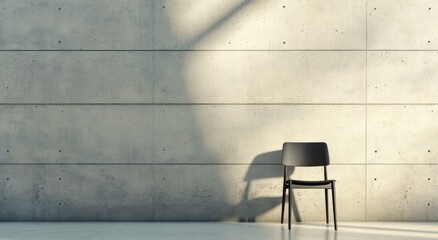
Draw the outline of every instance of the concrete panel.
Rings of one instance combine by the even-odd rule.
[[[153,193],[151,166],[145,166],[63,166],[48,166],[28,165],[26,166],[0,166],[2,197],[0,201],[3,207],[0,212],[0,220],[5,221],[125,221],[153,220]]]
[[[171,1],[165,0],[155,5],[155,15],[157,48],[165,49],[169,48],[216,49],[352,49],[365,49],[365,30],[365,0],[355,0],[303,1],[235,1],[231,0],[221,1]]]
[[[24,0],[7,0],[2,2],[0,18],[0,49],[117,49],[136,49],[140,48],[149,49],[153,48],[153,1],[141,1],[137,0],[121,1],[87,1],[75,0],[69,1],[35,0],[30,3]]]
[[[438,221],[438,195],[435,190],[438,183],[438,165],[402,165],[396,166],[392,165],[368,166],[367,181],[367,220],[372,221]]]
[[[47,204],[41,217],[46,220],[69,221],[146,221],[153,220],[153,214],[154,210],[153,199],[152,167],[147,165],[139,166],[132,165],[128,166],[112,165],[100,166],[47,166],[45,174],[46,198]]]
[[[154,166],[154,185],[158,186],[155,192],[155,220],[160,221],[166,220],[179,221],[245,221],[279,222],[281,211],[282,177],[282,167],[278,165],[215,165],[211,166],[193,165],[186,165],[182,166]],[[354,165],[356,166],[330,166],[330,177],[335,177],[339,181],[337,193],[338,214],[339,220],[364,220],[364,166]],[[324,191],[302,190],[295,197],[297,202],[294,208],[301,221],[321,221],[325,218],[324,207]],[[307,178],[311,171],[307,171]],[[321,171],[319,177],[323,177]]]
[[[438,31],[435,26],[438,21],[438,2],[433,0],[413,1],[385,0],[387,1],[372,0],[368,0],[367,37],[368,49],[438,49]]]
[[[181,106],[156,106],[154,115],[155,123],[155,154],[154,158],[156,162],[163,163],[249,163],[254,162],[280,164],[280,157],[262,155],[280,149],[284,141],[326,141],[329,145],[332,163],[363,163],[365,159],[365,106],[292,105],[271,105],[267,106],[243,105]]]
[[[365,0],[343,0],[341,4],[336,0],[319,2],[283,1],[279,2],[263,1],[221,1],[217,2],[207,1],[141,1],[137,0],[102,2],[88,2],[77,0],[60,3],[52,0],[35,0],[30,4],[26,1],[7,0],[2,3],[0,22],[0,49],[7,49],[310,49],[316,48],[341,49],[350,49],[365,48]]]
[[[438,102],[438,71],[436,67],[438,64],[438,52],[403,51],[405,52],[372,52],[368,53],[368,103],[434,103]]]
[[[437,106],[433,105],[399,105],[395,106],[368,106],[367,151],[368,163],[438,163],[438,145],[436,138],[438,131],[438,122],[436,121],[438,112]]]
[[[44,174],[44,166],[4,166],[0,166],[0,188],[1,193],[0,202],[1,207],[0,210],[0,221],[14,221],[35,220],[39,220],[42,214],[44,214],[44,206],[46,203],[43,194],[46,189],[44,182],[45,177]]]
[[[5,163],[127,163],[152,162],[152,150],[153,134],[152,121],[153,107],[136,105],[132,106],[78,105],[56,105],[52,106],[44,105],[31,106],[27,105],[17,106],[0,106],[0,162]]]
[[[154,65],[152,52],[1,52],[0,57],[0,69],[3,77],[0,86],[0,102],[5,103],[124,103],[153,102],[153,97]]]
[[[365,103],[365,81],[366,61],[365,52],[337,51],[338,52],[280,51],[273,52],[247,51],[200,51],[196,52],[162,52],[155,59],[157,66],[167,66],[157,70],[157,83],[155,89],[155,101],[162,103],[183,103],[187,102],[198,103]]]

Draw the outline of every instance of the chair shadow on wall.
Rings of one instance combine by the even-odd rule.
[[[242,211],[239,215],[239,222],[255,222],[259,216],[271,210],[280,205],[282,201],[283,167],[281,163],[281,157],[282,151],[278,150],[260,154],[256,156],[250,165],[245,175],[244,179],[246,183],[238,209],[242,209]],[[279,192],[279,197],[251,197],[252,189],[256,183],[257,180],[267,179],[269,178],[281,178],[275,187],[275,191]],[[302,220],[297,209],[296,202],[293,194],[291,195],[292,203],[292,208],[293,216],[298,223]],[[278,222],[280,222],[280,217],[281,213],[279,210],[278,215]],[[291,175],[295,169],[290,168],[290,173]],[[287,206],[285,206],[285,213],[287,210]]]

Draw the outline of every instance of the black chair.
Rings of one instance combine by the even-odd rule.
[[[289,189],[288,206],[289,208],[288,217],[289,215],[288,224],[289,231],[291,228],[291,189],[325,189],[326,224],[329,224],[328,201],[328,190],[331,188],[332,194],[334,225],[335,230],[337,230],[335,194],[335,180],[327,180],[327,170],[326,166],[329,165],[329,156],[327,144],[322,142],[311,142],[307,143],[295,142],[287,142],[283,144],[282,157],[282,163],[284,166],[284,173],[283,190],[282,205],[281,224],[283,224],[284,216],[285,201],[286,189]],[[299,167],[307,167],[324,166],[324,180],[318,181],[311,181],[295,180],[289,179],[288,170],[288,166]]]

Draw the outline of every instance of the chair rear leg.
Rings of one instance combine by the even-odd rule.
[[[324,189],[325,191],[325,202],[326,218],[326,222],[328,225],[329,221],[329,217],[328,204],[328,189]]]
[[[291,197],[292,191],[291,193],[291,189],[289,186],[288,202],[288,228],[290,231],[291,227],[291,205],[292,207],[291,201]]]
[[[284,220],[284,214],[285,202],[286,186],[283,182],[283,190],[282,201],[282,205],[281,220],[281,224],[283,224]]]
[[[337,226],[336,213],[336,202],[335,198],[336,200],[335,191],[335,184],[333,181],[332,186],[332,196],[333,208],[334,222],[334,226],[335,230],[337,230]]]

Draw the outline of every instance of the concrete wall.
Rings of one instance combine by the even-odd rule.
[[[281,181],[280,148],[284,141],[327,141],[333,162],[329,169],[329,177],[337,179],[338,215],[340,221],[438,221],[438,142],[437,104],[438,100],[438,3],[434,1],[383,0],[269,1],[256,0],[202,1],[143,1],[139,0],[105,1],[3,0],[0,5],[0,191],[0,221],[33,220],[52,221],[60,220],[155,221],[179,220],[186,221],[280,221]],[[305,221],[323,221],[323,191],[302,190],[294,192],[294,218]],[[322,177],[321,169],[296,169],[293,174],[297,178],[316,179]]]

